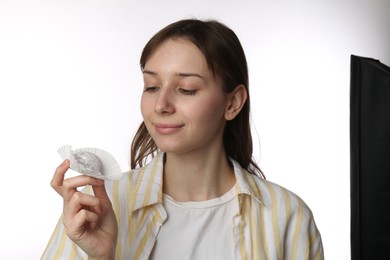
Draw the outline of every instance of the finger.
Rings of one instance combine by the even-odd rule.
[[[50,184],[53,189],[58,193],[61,195],[61,187],[63,183],[64,179],[64,176],[66,172],[69,168],[70,167],[70,163],[69,160],[65,160],[57,167]]]
[[[76,216],[74,220],[75,220],[76,224],[79,222],[80,223],[88,223],[90,227],[94,228],[97,226],[99,218],[98,215],[90,211],[83,209],[85,210],[81,210]]]
[[[84,209],[80,211],[79,211],[77,215],[76,214],[72,221],[70,225],[66,226],[66,232],[69,237],[70,238],[75,241],[79,240],[83,235],[85,232],[87,228],[95,228],[97,225],[99,220],[98,215],[85,209]]]
[[[100,180],[103,181],[103,185],[96,185],[92,186],[94,193],[94,194],[102,203],[106,204],[107,202],[111,203],[105,188],[104,181],[105,180]]]
[[[100,201],[97,197],[90,195],[84,194],[80,192],[75,192],[72,197],[69,203],[64,203],[64,215],[71,218],[79,212],[80,210],[85,209],[92,211],[97,214],[101,214],[102,210],[102,207]]]
[[[82,187],[88,185],[96,186],[100,186],[104,184],[105,183],[101,180],[97,179],[96,178],[84,175],[81,175],[73,177],[64,180],[63,183],[63,188],[62,195],[65,200],[69,200],[72,196],[77,190],[77,188]]]
[[[78,215],[80,211],[86,210],[94,213],[98,215],[101,215],[103,211],[102,207],[99,201],[99,199],[91,195],[82,194],[81,192],[76,192],[72,198],[68,203],[64,203],[64,207],[63,214],[64,214],[63,221],[65,227],[72,226],[73,226],[73,221],[76,215]]]

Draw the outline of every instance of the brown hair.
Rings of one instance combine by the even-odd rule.
[[[140,58],[140,65],[142,70],[148,59],[162,42],[168,39],[177,38],[186,38],[198,47],[203,54],[205,58],[209,68],[215,77],[220,77],[223,83],[223,89],[225,93],[230,93],[240,84],[244,85],[248,93],[247,100],[239,114],[232,120],[227,122],[224,130],[223,141],[225,151],[227,156],[237,161],[240,165],[251,173],[265,177],[258,166],[253,160],[252,156],[253,148],[250,126],[250,107],[248,71],[246,58],[243,49],[237,36],[232,30],[223,24],[214,20],[204,21],[192,19],[178,21],[169,25],[161,30],[150,39],[144,48]],[[149,155],[154,156],[158,149],[154,141],[148,132],[144,123],[141,124],[133,140],[131,148],[131,168],[142,167],[146,162]]]

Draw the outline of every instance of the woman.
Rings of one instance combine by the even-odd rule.
[[[47,259],[78,259],[89,256],[90,259],[323,259],[322,242],[310,210],[300,198],[287,190],[264,179],[261,171],[252,158],[252,144],[249,120],[250,107],[248,85],[248,73],[245,55],[238,39],[234,32],[217,21],[181,20],[166,27],[152,37],[143,50],[140,61],[144,82],[144,90],[141,100],[141,112],[144,119],[132,143],[131,160],[132,170],[116,181],[106,182],[85,176],[63,179],[70,162],[64,161],[56,170],[51,185],[64,199],[64,212],[42,258]],[[87,186],[83,194],[76,189],[82,186]]]

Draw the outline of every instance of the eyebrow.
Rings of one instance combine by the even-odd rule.
[[[186,73],[182,72],[180,73],[176,73],[176,76],[181,77],[197,77],[203,79],[203,76],[199,75],[201,74],[194,73],[184,72]],[[156,76],[159,74],[153,71],[143,69],[142,72],[144,74],[153,75],[151,76]]]

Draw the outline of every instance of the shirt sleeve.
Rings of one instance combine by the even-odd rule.
[[[80,248],[67,236],[65,228],[63,224],[63,216],[61,216],[52,235],[44,252],[41,258],[42,260],[51,259],[88,259],[87,254]]]
[[[80,259],[88,259],[88,255],[79,247],[67,236],[65,227],[63,223],[63,216],[62,214],[48,243],[46,248],[41,258],[42,260],[51,259],[67,259],[71,260],[75,259],[79,260]],[[88,194],[93,194],[91,186],[87,186],[81,192]]]
[[[324,259],[324,255],[322,241],[320,234],[314,222],[313,218],[309,219],[311,220],[309,224],[309,232],[308,230],[309,238],[309,246],[310,250],[309,255],[309,259],[323,260]]]
[[[324,255],[321,236],[319,232],[315,223],[314,218],[311,211],[305,203],[299,198],[297,198],[297,204],[298,204],[293,213],[290,220],[290,224],[287,231],[287,240],[285,244],[285,255],[284,259],[294,259],[317,260],[324,260]]]

